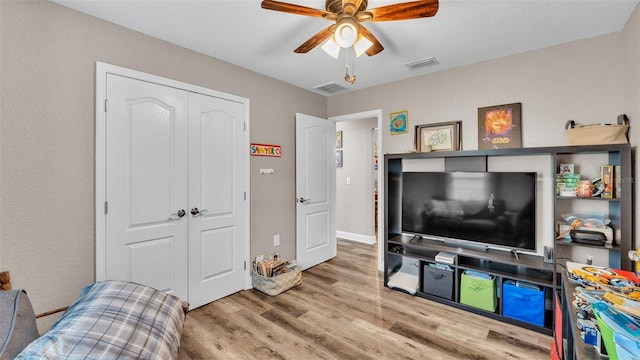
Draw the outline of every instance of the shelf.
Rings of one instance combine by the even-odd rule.
[[[557,240],[555,245],[571,246],[590,247],[598,249],[603,249],[616,251],[620,251],[620,246],[618,245],[614,245],[605,243],[605,245],[594,245],[579,243],[574,242],[570,240],[562,239],[564,240]]]
[[[620,198],[610,198],[592,197],[588,197],[568,196],[556,196],[557,201],[558,200],[575,200],[596,201],[618,202],[622,201],[622,199]]]
[[[519,280],[547,287],[553,286],[554,273],[553,272],[552,264],[549,264],[550,268],[546,271],[520,265],[506,264],[501,262],[497,262],[489,260],[474,258],[463,258],[458,264],[458,268],[476,270],[488,273],[512,280]]]
[[[463,151],[443,151],[423,153],[407,153],[389,154],[385,155],[385,159],[408,159],[431,158],[456,157],[485,156],[497,157],[504,156],[539,155],[545,154],[562,155],[584,154],[595,153],[615,153],[625,151],[630,151],[630,146],[627,144],[608,144],[606,145],[566,146],[534,147],[524,148],[502,149],[471,150]]]
[[[553,272],[553,265],[543,262],[542,257],[518,252],[518,256],[517,260],[508,250],[499,250],[492,248],[484,250],[453,246],[440,241],[422,238],[415,239],[411,236],[405,235],[400,235],[388,240],[388,244],[397,244],[403,246],[407,256],[414,256],[425,257],[432,261],[438,252],[446,252],[455,254],[461,257],[465,257],[488,260],[505,264],[519,266],[524,266],[535,269]],[[422,255],[424,254],[433,254],[431,255]]]

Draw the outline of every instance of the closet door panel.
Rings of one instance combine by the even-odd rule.
[[[187,210],[187,115],[187,93],[176,89],[116,75],[108,74],[107,79],[107,98],[109,105],[106,117],[106,196],[108,207],[106,217],[106,279],[126,280],[145,284],[187,299],[187,244],[188,218],[177,216],[181,209]]]
[[[189,301],[192,308],[200,306],[243,289],[244,263],[244,167],[243,152],[249,150],[244,148],[244,105],[233,101],[192,93],[189,97],[189,201],[191,209],[189,231]]]
[[[235,211],[234,206],[234,178],[235,174],[234,169],[234,151],[236,151],[233,136],[235,119],[227,114],[218,110],[202,113],[200,120],[200,130],[201,144],[199,153],[201,174],[200,179],[201,187],[200,202],[203,208],[208,210],[206,216],[216,216],[221,217],[233,215]]]

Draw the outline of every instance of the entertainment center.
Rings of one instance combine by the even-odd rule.
[[[626,253],[633,248],[632,239],[632,148],[627,144],[550,147],[395,154],[385,154],[385,181],[384,276],[385,286],[406,291],[415,295],[543,333],[552,334],[554,326],[554,299],[560,292],[563,267],[566,261],[585,262],[589,259],[596,265],[632,270],[632,264]],[[599,177],[601,165],[618,166],[618,194],[610,198],[562,196],[555,190],[561,164],[571,164],[584,180]],[[599,214],[610,220],[614,241],[603,246],[577,243],[565,238],[556,241],[568,214],[586,214]],[[406,277],[414,279],[407,288]]]

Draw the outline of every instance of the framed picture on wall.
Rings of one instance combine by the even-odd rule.
[[[457,151],[461,149],[461,121],[453,121],[451,122],[446,122],[430,124],[419,125],[415,127],[415,146],[417,152],[444,151]]]
[[[338,148],[342,148],[343,135],[343,131],[339,130],[340,131],[336,131],[336,140],[335,147]]]
[[[408,110],[390,113],[390,126],[389,128],[391,136],[392,135],[408,133]]]
[[[522,148],[522,132],[521,134],[522,122],[521,116],[522,114],[521,103],[508,104],[479,108],[478,111],[478,149]]]
[[[342,167],[343,165],[343,150],[336,150],[336,167]]]

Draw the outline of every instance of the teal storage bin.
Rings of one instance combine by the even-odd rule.
[[[544,300],[544,290],[533,285],[525,286],[517,286],[516,282],[511,280],[503,282],[502,301],[502,312],[504,316],[527,322],[540,326],[544,326],[545,305]]]
[[[494,275],[488,275],[487,279],[481,278],[471,275],[473,272],[469,273],[466,271],[461,274],[460,291],[460,303],[490,312],[495,312],[497,305],[496,282]]]

